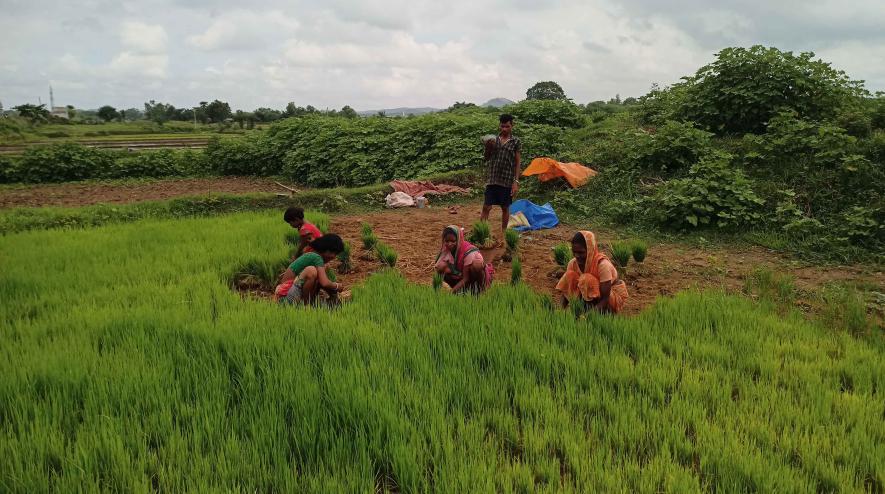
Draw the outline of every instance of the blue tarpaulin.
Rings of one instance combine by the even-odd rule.
[[[530,226],[519,226],[514,229],[521,231],[534,230],[552,228],[558,225],[559,221],[557,216],[550,203],[546,203],[541,207],[527,200],[523,199],[512,203],[510,207],[510,215],[522,212],[528,221]]]

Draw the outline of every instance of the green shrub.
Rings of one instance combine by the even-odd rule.
[[[514,257],[511,264],[511,284],[518,284],[521,280],[522,273],[522,269],[521,262],[518,257]]]
[[[491,231],[489,223],[484,221],[477,221],[474,225],[468,236],[467,240],[478,247],[485,247],[491,242]]]
[[[785,109],[794,110],[801,118],[822,119],[834,117],[838,111],[857,102],[863,93],[862,81],[851,81],[844,72],[835,70],[828,63],[814,59],[814,53],[795,54],[757,45],[750,48],[727,48],[717,53],[715,61],[701,68],[692,76],[670,89],[681,95],[672,99],[673,115],[677,118],[696,122],[703,127],[720,134],[762,133],[770,119]]]
[[[516,119],[516,124],[540,124],[566,128],[578,128],[584,125],[585,119],[579,107],[570,101],[554,100],[531,100],[527,99],[520,102],[503,107],[502,111],[511,113]]]
[[[630,245],[633,259],[638,263],[642,263],[646,257],[648,248],[647,244],[643,241],[639,240],[634,240]]]
[[[669,180],[658,186],[647,202],[650,213],[659,224],[682,229],[715,226],[719,228],[727,228],[752,225],[761,219],[760,207],[764,202],[753,190],[752,183],[741,170],[731,166],[729,155],[719,154],[712,158],[705,159],[692,167],[687,178]]]
[[[625,268],[628,263],[632,253],[631,245],[627,243],[621,242],[616,242],[612,244],[612,257],[617,263],[621,268]]]
[[[386,244],[382,242],[378,242],[375,247],[378,255],[379,260],[390,267],[395,267],[398,258],[398,254],[391,247]]]
[[[629,131],[629,137],[623,140],[626,164],[637,167],[641,170],[671,174],[675,172],[687,170],[701,159],[709,156],[712,151],[712,134],[695,128],[691,123],[684,123],[668,121],[656,129],[654,133],[638,130]]]
[[[11,181],[22,182],[57,182],[72,181],[103,177],[107,176],[114,163],[114,158],[110,152],[73,143],[63,143],[44,146],[38,146],[28,147],[20,158],[14,162],[16,166],[12,167]]]
[[[885,242],[885,211],[877,208],[869,207],[853,206],[844,212],[842,216],[842,220],[839,224],[839,233],[846,239],[855,244],[871,244],[874,242]]]
[[[208,168],[218,175],[256,175],[260,176],[279,175],[282,171],[282,156],[270,142],[262,136],[250,136],[234,139],[221,139],[215,136],[210,139],[204,152]]]
[[[568,243],[562,242],[553,247],[553,256],[556,263],[561,267],[565,268],[572,257],[571,245]]]

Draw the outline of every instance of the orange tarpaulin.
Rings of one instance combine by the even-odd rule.
[[[542,157],[534,159],[521,175],[526,176],[539,175],[539,179],[544,182],[560,177],[565,178],[572,187],[575,188],[585,185],[589,179],[599,173],[578,163],[560,163],[550,158]]]

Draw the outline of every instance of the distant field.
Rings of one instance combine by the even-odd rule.
[[[35,142],[43,142],[95,140],[134,139],[167,138],[181,138],[190,135],[206,136],[221,135],[240,135],[251,132],[237,127],[230,127],[220,134],[218,126],[197,124],[182,122],[168,122],[161,126],[149,121],[121,122],[113,122],[101,124],[50,124],[34,126],[19,118],[0,119],[0,145],[16,145]]]

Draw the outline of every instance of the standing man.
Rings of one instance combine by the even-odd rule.
[[[501,234],[502,240],[509,221],[509,208],[513,198],[518,193],[518,182],[517,178],[520,174],[521,152],[521,141],[516,137],[512,135],[513,115],[503,114],[499,117],[500,127],[500,134],[495,138],[485,140],[484,159],[488,168],[487,182],[481,216],[481,221],[488,221],[490,210],[495,204],[502,208]]]

